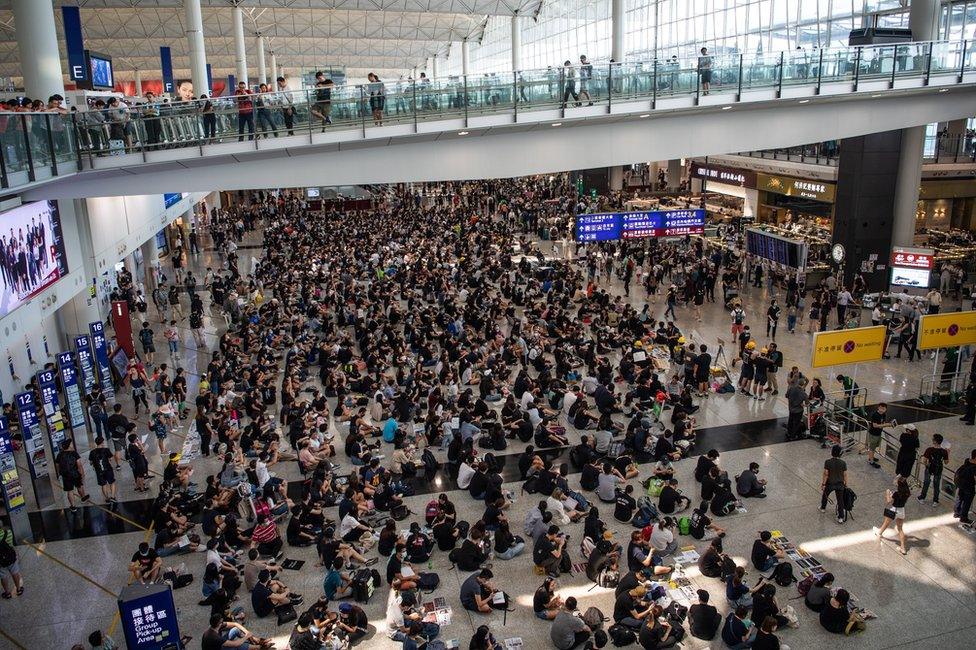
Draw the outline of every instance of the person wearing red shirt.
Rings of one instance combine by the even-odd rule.
[[[282,553],[283,542],[278,532],[275,522],[266,515],[261,515],[251,535],[252,542],[257,544],[257,548],[261,555],[268,556],[272,556],[277,559]]]
[[[243,141],[244,137],[245,124],[247,126],[249,134],[249,140],[253,140],[255,131],[253,107],[253,101],[250,96],[253,94],[246,86],[244,81],[238,83],[237,89],[235,95],[237,97],[239,141]]]

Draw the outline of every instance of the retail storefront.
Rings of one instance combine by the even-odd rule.
[[[811,180],[771,174],[757,173],[757,189],[759,193],[759,221],[765,223],[783,224],[788,221],[812,221],[822,228],[831,228],[833,214],[833,206],[836,196],[836,183],[819,180]]]
[[[954,179],[950,180],[923,180],[920,191],[916,220],[916,230],[928,229],[951,230],[949,229],[976,230],[976,179]]]
[[[691,168],[691,193],[703,192],[709,195],[709,213],[718,212],[719,216],[744,217],[748,220],[756,219],[759,206],[759,193],[757,189],[757,173],[751,170],[740,169],[719,165],[693,162]]]

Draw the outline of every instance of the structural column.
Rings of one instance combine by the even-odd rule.
[[[439,70],[438,71],[439,66],[438,57],[435,55],[431,57],[431,73],[430,78],[434,79],[438,78]]]
[[[516,12],[511,19],[511,48],[512,72],[519,72],[522,68],[521,54],[522,48],[521,18]]]
[[[668,160],[667,175],[667,181],[668,189],[671,190],[677,189],[680,185],[682,172],[682,164],[680,159]]]
[[[276,54],[272,51],[270,54],[270,77],[269,82],[273,85],[280,74],[278,70]]]
[[[925,125],[904,129],[902,132],[895,195],[891,246],[912,246],[914,239],[918,198],[921,179],[922,158],[924,153]],[[913,0],[910,9],[909,23],[914,41],[930,41],[936,39],[941,0]]]
[[[138,69],[134,71],[134,83],[135,87],[134,96],[142,96],[142,71]]]
[[[21,71],[23,76],[25,92],[28,97],[45,101],[54,94],[64,95],[64,83],[61,66],[60,51],[55,23],[54,7],[51,0],[13,0],[12,5]]]
[[[609,168],[609,189],[612,191],[620,191],[623,189],[624,175],[624,166],[614,166]]]
[[[248,85],[247,67],[245,42],[243,22],[243,10],[240,6],[235,6],[232,13],[233,17],[233,21],[235,52],[236,77],[238,82],[243,82]],[[235,89],[229,89],[232,94]]]
[[[184,0],[184,4],[186,23],[185,33],[187,38],[189,59],[194,95],[198,96],[205,93],[210,97],[210,91],[206,68],[206,57],[200,0]]]
[[[461,44],[462,64],[462,73],[465,77],[470,74],[470,46],[469,42],[466,38]]]
[[[264,48],[264,36],[258,33],[255,40],[255,44],[257,51],[257,82],[260,84],[267,84],[267,76],[265,55]]]
[[[615,62],[620,62],[624,59],[625,21],[626,12],[625,11],[624,0],[612,0],[611,11],[612,28],[611,57]]]

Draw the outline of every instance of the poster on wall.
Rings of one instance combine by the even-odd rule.
[[[68,273],[65,250],[57,204],[53,201],[40,201],[22,205],[0,214],[0,267],[3,283],[0,295],[0,319],[44,289],[52,285]]]
[[[25,453],[27,458],[31,474],[35,479],[48,476],[48,460],[42,435],[34,392],[24,392],[16,395],[15,400],[18,412],[24,444]]]
[[[123,588],[118,598],[119,618],[127,647],[131,650],[159,650],[182,647],[177,614],[171,589],[168,584],[149,585],[136,583]]]

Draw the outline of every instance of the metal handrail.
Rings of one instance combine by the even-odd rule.
[[[409,80],[330,87],[331,99],[319,99],[319,89],[277,90],[249,95],[250,111],[240,111],[239,96],[232,95],[185,102],[154,101],[102,111],[102,119],[94,119],[87,110],[71,115],[69,137],[58,136],[53,142],[33,143],[36,134],[24,122],[33,122],[32,113],[19,113],[24,142],[18,142],[13,159],[4,159],[7,184],[22,182],[15,173],[26,170],[30,182],[36,179],[34,163],[23,164],[31,150],[51,161],[42,161],[53,176],[60,173],[58,162],[87,159],[90,168],[96,156],[132,153],[146,154],[159,149],[192,147],[200,149],[215,142],[274,137],[300,132],[310,138],[316,129],[356,129],[365,136],[371,127],[390,124],[412,124],[416,132],[420,121],[458,117],[468,122],[472,116],[561,108],[565,114],[572,91],[587,91],[587,105],[601,106],[606,112],[619,103],[647,101],[653,111],[662,99],[700,96],[702,57],[690,57],[591,64],[584,79],[580,65],[521,71],[512,79],[506,74],[461,75],[433,80]],[[962,80],[963,73],[976,70],[976,57],[966,42],[930,41],[898,45],[838,47],[808,53],[803,51],[762,54],[725,53],[710,56],[711,95],[725,95],[729,101],[741,101],[743,91],[772,88],[779,97],[787,86],[852,83],[853,90],[869,81],[951,74]],[[213,106],[214,138],[205,131],[202,108]],[[367,117],[377,96],[384,104],[382,118],[374,123]],[[291,108],[291,128],[285,128],[282,111]],[[10,121],[0,133],[0,137],[10,136]],[[55,113],[41,113],[50,121]]]

